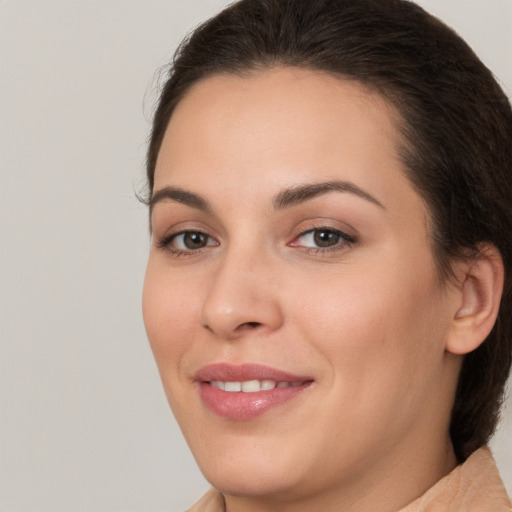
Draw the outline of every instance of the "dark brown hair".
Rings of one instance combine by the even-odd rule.
[[[487,340],[476,350],[464,357],[451,420],[451,436],[457,456],[461,461],[489,440],[496,426],[506,381],[510,370],[512,355],[512,114],[509,101],[489,71],[463,40],[444,24],[410,1],[402,0],[241,0],[196,29],[177,51],[155,113],[147,157],[147,175],[150,198],[153,190],[155,165],[164,133],[174,108],[195,83],[214,74],[225,73],[242,74],[279,65],[294,66],[326,72],[362,83],[383,95],[401,115],[404,144],[401,153],[410,181],[429,206],[432,226],[432,243],[441,278],[448,279],[453,259],[475,254],[483,241],[494,244],[500,252],[505,265],[505,287],[497,322]]]

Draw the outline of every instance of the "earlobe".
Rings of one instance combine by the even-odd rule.
[[[483,243],[478,254],[472,259],[461,266],[460,287],[458,297],[458,306],[452,322],[452,328],[447,341],[446,349],[451,353],[462,355],[473,351],[484,341],[491,331],[497,318],[503,289],[504,273],[503,261],[499,252],[495,246]]]

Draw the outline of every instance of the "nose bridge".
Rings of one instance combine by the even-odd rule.
[[[202,315],[202,322],[205,327],[217,335],[226,338],[235,338],[248,331],[260,330],[274,330],[282,323],[282,315],[273,277],[273,269],[269,259],[252,245],[240,243],[227,248],[217,263],[209,280],[209,289],[203,304]]]

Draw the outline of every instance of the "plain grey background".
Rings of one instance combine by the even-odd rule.
[[[143,158],[157,79],[156,70],[167,62],[173,50],[189,29],[228,3],[222,0],[0,0],[0,314],[0,511],[9,512],[184,511],[207,488],[169,412],[146,338],[141,318],[140,297],[148,243],[146,211],[133,196],[143,183]],[[512,91],[512,0],[423,0],[418,2],[453,26],[466,38],[495,73],[510,95]],[[507,487],[512,492],[512,407],[510,399],[493,446]]]

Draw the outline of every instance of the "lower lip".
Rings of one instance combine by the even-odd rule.
[[[228,392],[215,387],[206,382],[200,383],[200,392],[201,398],[206,406],[213,412],[220,417],[238,420],[249,420],[259,416],[271,409],[279,406],[293,399],[312,384],[308,381],[299,386],[291,386],[269,390],[256,392]]]

